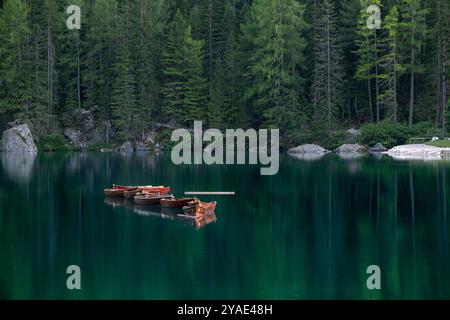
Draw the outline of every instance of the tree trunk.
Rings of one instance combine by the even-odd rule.
[[[409,114],[408,123],[411,130],[413,122],[414,102],[414,70],[415,56],[414,43],[413,45],[414,39],[414,33],[412,33],[411,38],[411,50],[410,54],[411,56],[411,62],[410,60],[411,65],[410,84],[410,89]],[[414,18],[412,18],[412,23],[414,23]]]
[[[379,81],[378,74],[379,76],[378,63],[378,56],[377,51],[378,47],[377,40],[376,29],[374,32],[375,52],[376,63],[375,64],[375,77],[376,97],[376,122],[378,123],[380,120],[380,111],[379,92]]]
[[[368,94],[369,106],[371,114],[371,119],[373,123],[374,121],[374,114],[372,102],[371,90],[371,81],[372,80],[368,79],[367,86],[368,90]]]

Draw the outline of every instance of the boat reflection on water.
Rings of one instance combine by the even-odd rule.
[[[114,197],[105,197],[104,203],[108,205],[110,205],[114,207],[119,207],[124,206],[125,202],[125,200],[124,198]]]
[[[134,204],[134,202],[127,199],[114,197],[106,197],[104,203],[111,206],[115,207],[124,207],[133,211],[137,214],[141,216],[150,217],[156,217],[164,219],[175,220],[183,222],[186,226],[194,227],[197,231],[209,224],[217,221],[217,218],[214,212],[210,212],[206,214],[200,216],[194,217],[187,216],[183,214],[183,210],[178,208],[161,208],[160,206],[146,205],[138,205]]]
[[[196,228],[196,230],[198,230],[211,223],[213,223],[217,221],[217,218],[214,212],[210,212],[212,213],[208,213],[198,218],[192,218],[188,219],[184,218],[190,225]]]

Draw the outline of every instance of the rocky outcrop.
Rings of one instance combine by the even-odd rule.
[[[326,154],[332,152],[318,145],[312,144],[305,144],[288,150],[288,153],[291,154]]]
[[[86,144],[83,140],[81,131],[73,128],[67,128],[64,130],[64,134],[71,144],[77,148],[82,149],[86,148]]]
[[[384,152],[388,150],[388,149],[384,147],[381,143],[377,143],[368,149],[370,150],[368,151],[373,152]]]
[[[89,110],[83,109],[77,109],[74,113],[74,119],[80,119],[76,121],[76,127],[69,127],[64,130],[64,135],[75,148],[83,150],[88,149],[92,146],[98,144],[110,143],[110,139],[115,135],[111,124],[108,120],[100,123],[96,123],[94,115],[97,108],[95,106]]]
[[[409,145],[403,145],[397,146],[384,153],[396,159],[403,160],[435,160],[448,159],[450,156],[450,148],[443,148],[421,144],[413,144]]]
[[[125,141],[120,148],[120,153],[125,154],[129,154],[133,152],[134,152],[134,147],[131,141]]]
[[[358,144],[344,144],[334,150],[336,153],[341,154],[363,154],[367,152],[367,150],[365,147]]]
[[[287,152],[290,156],[300,160],[307,161],[313,161],[321,159],[323,156],[331,152],[331,151],[328,150],[318,145],[312,144],[305,144],[291,149]]]
[[[4,131],[2,139],[0,142],[0,151],[5,152],[26,153],[30,153],[34,154],[38,152],[35,144],[30,130],[27,124],[23,124],[14,127],[5,131]]]
[[[351,128],[345,132],[344,141],[346,143],[354,143],[358,141],[360,134],[360,130],[353,128]]]

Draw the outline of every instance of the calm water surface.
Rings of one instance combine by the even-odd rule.
[[[89,153],[41,154],[34,159],[1,154],[0,177],[0,299],[317,299],[411,299],[450,298],[450,200],[450,162],[402,162],[371,157],[355,160],[344,160],[331,155],[316,161],[305,161],[282,156],[278,176],[260,176],[259,166],[174,166],[168,155],[130,156]],[[175,195],[181,196],[184,191],[236,191],[236,196],[201,197],[205,200],[217,200],[216,220],[202,227],[160,212],[158,208],[136,208],[129,202],[104,200],[103,188],[112,184],[163,184],[172,186]],[[366,286],[366,267],[379,264],[382,272],[382,290],[369,291]],[[66,267],[79,264],[82,274],[82,290],[69,291],[66,287]]]

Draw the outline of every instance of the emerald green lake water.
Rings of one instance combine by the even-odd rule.
[[[89,153],[41,154],[34,159],[1,154],[0,179],[0,299],[417,299],[450,299],[450,162],[412,162],[370,157],[356,160],[344,160],[332,155],[316,161],[305,161],[282,156],[277,176],[261,176],[259,166],[174,166],[169,155],[129,156]],[[184,191],[236,191],[236,196],[203,196],[201,200],[218,202],[216,213],[217,220],[199,228],[184,220],[160,214],[159,208],[136,208],[129,202],[105,201],[102,189],[114,183],[139,185],[150,184],[171,186],[175,195],[182,196]],[[66,267],[77,264],[81,269],[81,290],[68,290],[66,286]],[[368,290],[366,268],[377,264],[381,269],[381,290]]]

